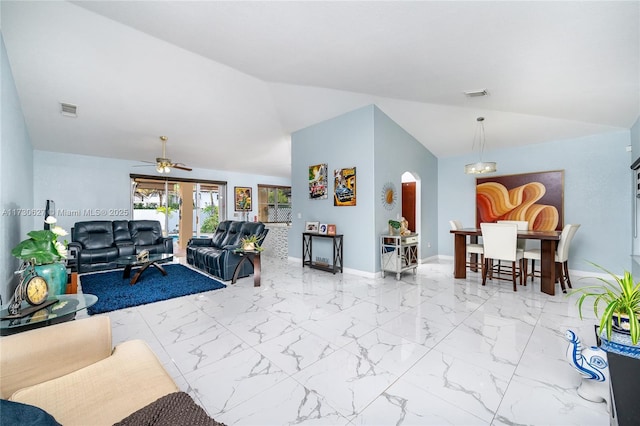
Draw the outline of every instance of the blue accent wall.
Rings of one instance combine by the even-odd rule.
[[[324,223],[336,224],[338,234],[344,234],[344,266],[363,271],[373,271],[374,265],[371,254],[374,242],[374,220],[375,216],[373,194],[374,153],[373,149],[374,127],[374,106],[368,106],[292,133],[292,161],[291,180],[293,215],[292,226],[289,233],[289,256],[302,259],[302,235],[306,221],[316,221]],[[334,190],[333,173],[334,169],[356,167],[356,206],[334,206],[333,194]],[[311,199],[309,195],[309,167],[314,165],[328,163],[328,199]],[[313,257],[331,258],[331,248],[329,241],[319,240],[314,242]]]
[[[379,236],[388,231],[388,220],[397,218],[401,212],[400,196],[403,172],[411,172],[420,182],[420,214],[422,251],[421,257],[437,254],[437,159],[420,143],[375,106],[370,105],[298,131],[292,134],[292,202],[294,209],[292,226],[289,237],[289,256],[301,259],[302,253],[301,234],[307,221],[336,224],[338,233],[344,235],[344,268],[373,273],[380,270]],[[334,206],[333,195],[335,186],[332,178],[334,169],[356,167],[357,200],[356,206],[346,207]],[[328,163],[329,179],[329,195],[327,199],[309,199],[309,166]],[[392,182],[398,192],[398,202],[393,210],[385,210],[381,198],[382,187],[387,182]],[[317,240],[313,247],[313,260],[317,257],[331,258],[331,247],[322,240]]]
[[[419,256],[422,260],[438,254],[437,222],[438,216],[437,204],[438,184],[438,159],[418,141],[379,109],[375,107],[375,172],[373,177],[375,182],[374,197],[377,215],[375,233],[377,238],[381,233],[388,233],[388,220],[397,218],[402,212],[402,205],[401,201],[402,185],[401,177],[403,173],[409,172],[417,179],[416,199],[416,229],[411,230],[419,233],[420,242],[419,251]],[[382,203],[382,188],[386,182],[393,182],[398,192],[398,202],[393,210],[386,210]],[[376,250],[376,270],[380,270],[380,260]],[[379,249],[379,241],[376,245]]]
[[[582,224],[572,243],[570,257],[570,269],[595,271],[586,261],[591,261],[619,273],[631,267],[631,220],[630,171],[631,153],[626,150],[630,140],[630,131],[620,131],[607,134],[531,145],[503,150],[484,152],[485,161],[497,161],[498,171],[495,175],[503,175],[564,169],[564,223]],[[453,256],[453,239],[449,231],[449,219],[460,219],[465,226],[472,227],[475,223],[475,176],[463,174],[464,164],[477,161],[475,154],[443,158],[439,159],[439,189],[438,204],[439,254]]]
[[[2,206],[2,217],[0,221],[0,294],[3,303],[7,303],[11,297],[18,281],[13,272],[18,269],[20,262],[10,254],[11,249],[26,237],[26,233],[33,229],[34,221],[33,216],[21,214],[19,209],[33,209],[33,151],[11,70],[9,64],[3,39],[0,34],[1,121],[0,126],[1,138],[0,161],[0,199]]]

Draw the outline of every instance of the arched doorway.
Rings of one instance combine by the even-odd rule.
[[[420,234],[421,222],[420,217],[421,219],[421,185],[419,177],[415,175],[411,172],[407,171],[402,174],[402,216],[408,221],[409,229],[413,232]]]

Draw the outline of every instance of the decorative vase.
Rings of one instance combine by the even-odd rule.
[[[571,330],[565,331],[565,337],[569,344],[566,351],[566,360],[582,375],[582,380],[580,385],[577,389],[578,395],[587,400],[594,402],[605,402],[609,413],[611,401],[609,388],[610,382],[609,364],[606,351],[597,346],[583,347],[580,338]]]
[[[42,277],[47,281],[49,290],[49,295],[53,296],[65,294],[67,282],[67,273],[65,263],[56,262],[56,263],[41,265],[36,265],[34,268],[37,274]]]
[[[255,246],[254,243],[245,243],[243,246],[243,250],[247,251],[251,251],[255,250]]]
[[[612,317],[612,328],[616,331],[625,334],[630,335],[630,327],[629,318],[627,314],[614,313]]]

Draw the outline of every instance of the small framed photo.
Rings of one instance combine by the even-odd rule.
[[[319,227],[319,222],[315,221],[316,222],[306,222],[305,225],[305,232],[316,233],[318,233]]]
[[[328,225],[324,223],[323,223],[319,225],[319,229],[318,233],[321,234],[326,235],[327,233],[327,229]]]
[[[327,235],[336,235],[336,225],[334,224],[328,224],[327,227]]]

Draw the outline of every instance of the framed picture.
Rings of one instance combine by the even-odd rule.
[[[530,230],[542,231],[563,230],[563,203],[564,171],[561,170],[479,178],[476,179],[476,228],[482,222],[495,222],[499,220],[528,220]]]
[[[356,206],[356,170],[355,166],[350,168],[336,169],[334,173],[335,188],[334,193],[334,206]]]
[[[318,233],[321,234],[326,235],[328,231],[328,225],[324,223],[323,223],[319,225],[319,228]]]
[[[317,222],[306,222],[305,225],[305,232],[316,233],[318,233],[319,227],[319,222],[315,221]]]
[[[325,163],[326,164],[320,164],[314,165],[309,167],[309,199],[328,199],[328,176],[327,171],[329,166]]]
[[[235,186],[234,189],[234,201],[235,211],[242,211],[244,212],[252,210],[252,196],[251,191],[253,190],[249,187],[239,187]]]
[[[336,225],[334,224],[328,224],[327,227],[327,235],[336,235]]]

